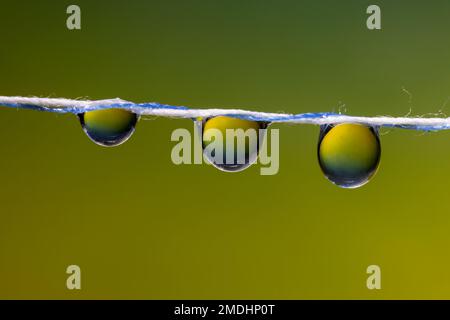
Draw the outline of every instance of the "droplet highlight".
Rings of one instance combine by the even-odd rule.
[[[224,116],[217,116],[203,120],[202,144],[204,155],[208,162],[220,170],[228,172],[236,172],[244,170],[256,162],[258,157],[259,149],[265,137],[265,130],[260,130],[267,128],[268,124],[264,122],[253,121]]]
[[[318,147],[318,158],[320,167],[326,178],[336,185],[343,188],[355,188],[360,187],[368,182],[375,174],[379,165],[381,154],[381,147],[377,128],[360,124],[347,123],[321,126]]]
[[[138,119],[138,115],[130,111],[123,109],[102,109],[100,110],[89,111],[78,115],[82,127],[87,136],[95,143],[102,146],[109,147],[117,146],[128,140],[134,132]]]

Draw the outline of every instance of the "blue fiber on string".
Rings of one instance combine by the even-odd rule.
[[[189,110],[189,108],[182,106],[174,106],[165,104],[155,103],[141,103],[139,104],[131,104],[135,107],[138,107],[152,109],[164,109],[183,110]]]
[[[320,113],[307,113],[299,114],[287,115],[268,117],[261,117],[253,115],[238,114],[228,113],[224,113],[223,116],[233,117],[246,120],[257,121],[274,122],[279,121],[296,120],[307,119],[311,119],[324,118],[330,116],[339,116],[339,114],[333,113],[322,112]]]
[[[142,104],[128,103],[100,104],[87,107],[47,107],[30,104],[10,103],[2,103],[1,106],[13,108],[27,109],[32,110],[49,112],[65,114],[68,113],[78,114],[90,111],[98,110],[103,109],[118,108],[127,109],[161,109],[184,110],[188,110],[188,107],[165,105],[167,104],[153,103],[140,103]]]

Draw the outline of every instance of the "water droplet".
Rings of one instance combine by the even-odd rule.
[[[84,131],[92,141],[99,145],[109,147],[120,145],[129,139],[135,130],[135,126],[138,120],[138,115],[130,111],[122,109],[103,109],[99,110],[89,111],[78,115],[81,124]]]
[[[319,138],[318,153],[319,164],[327,179],[342,188],[356,188],[366,184],[377,171],[381,154],[381,148],[377,129],[373,127],[358,124],[344,123],[342,124],[321,126],[321,130]]]
[[[253,121],[224,116],[216,116],[203,121],[202,143],[205,156],[210,163],[217,168],[223,171],[230,172],[236,172],[244,170],[256,162],[259,150],[265,136],[265,130],[259,129],[266,129],[268,124],[264,122]],[[230,145],[227,149],[227,144]]]

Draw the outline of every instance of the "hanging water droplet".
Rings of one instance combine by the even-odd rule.
[[[373,127],[358,124],[344,123],[342,124],[321,126],[318,148],[318,158],[320,167],[328,180],[342,188],[357,188],[367,183],[376,172],[379,164],[381,153],[381,148],[377,129]]]
[[[247,168],[251,165],[256,162],[259,150],[265,136],[265,130],[259,129],[266,129],[268,124],[263,122],[253,121],[224,116],[216,116],[203,121],[202,144],[205,157],[211,164],[222,171],[233,172],[241,171]]]
[[[78,115],[81,124],[84,131],[92,141],[99,145],[109,147],[120,145],[129,139],[135,130],[135,126],[138,120],[138,115],[130,111],[122,109],[103,109],[99,110],[89,111]]]

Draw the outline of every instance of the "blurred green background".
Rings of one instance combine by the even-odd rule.
[[[139,121],[134,137],[117,148],[101,148],[86,138],[75,116],[0,108],[0,298],[69,298],[207,299],[226,298],[309,299],[450,298],[450,205],[448,201],[450,169],[450,132],[424,133],[400,130],[382,130],[382,157],[380,170],[368,185],[356,190],[342,190],[324,179],[316,160],[318,126],[280,125],[280,170],[277,176],[261,176],[257,165],[241,173],[224,173],[206,165],[175,166],[170,159],[172,130],[181,127],[192,129],[190,120],[158,119]],[[66,9],[73,1],[1,1],[0,95],[13,95],[100,99],[118,97],[137,102],[152,101],[198,107],[237,107],[278,112],[346,111],[350,115],[405,115],[411,110],[414,115],[449,111],[450,81],[449,0],[425,1],[376,1],[382,11],[382,31],[368,31],[366,9],[373,1],[255,1],[180,1],[75,1],[82,9],[82,31],[69,31],[66,27]],[[82,291],[67,291],[65,268],[72,263],[82,267]],[[382,267],[382,290],[366,289],[366,268],[373,263]]]

